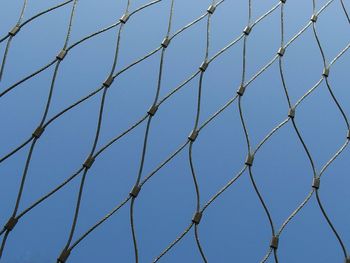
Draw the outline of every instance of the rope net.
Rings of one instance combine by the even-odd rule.
[[[26,11],[32,2],[24,0],[16,24],[0,38],[3,48],[0,77],[3,84],[0,93],[0,99],[3,103],[7,97],[15,97],[26,89],[32,89],[36,87],[27,87],[32,80],[43,76],[51,81],[45,87],[46,95],[40,97],[44,106],[34,130],[24,138],[17,139],[15,134],[5,139],[13,145],[7,149],[1,149],[0,166],[4,166],[18,155],[25,154],[25,158],[16,159],[16,166],[22,170],[17,174],[1,174],[1,182],[5,185],[9,176],[14,176],[17,181],[15,199],[5,201],[12,206],[10,214],[1,212],[0,218],[3,225],[0,232],[1,241],[0,259],[7,263],[6,254],[12,234],[38,209],[75,182],[73,208],[62,213],[70,219],[65,242],[57,256],[57,262],[68,262],[72,254],[91,239],[113,217],[118,217],[122,210],[128,210],[128,216],[133,254],[129,255],[131,261],[144,262],[139,249],[146,249],[151,245],[140,241],[143,232],[138,230],[138,220],[142,220],[142,212],[138,212],[138,204],[147,193],[147,189],[161,171],[176,161],[177,156],[184,156],[186,165],[181,165],[182,170],[188,169],[192,192],[192,215],[178,215],[188,224],[177,226],[183,229],[171,238],[154,257],[152,262],[167,261],[167,257],[191,234],[202,262],[223,262],[207,255],[214,255],[210,246],[205,246],[205,238],[200,238],[202,224],[205,220],[207,211],[222,201],[226,201],[226,207],[220,212],[223,217],[226,209],[231,209],[225,193],[246,176],[264,217],[257,220],[263,221],[269,234],[268,241],[258,244],[265,251],[256,262],[291,262],[283,258],[279,259],[279,251],[284,245],[283,234],[299,214],[302,221],[302,212],[308,204],[314,202],[320,213],[315,220],[325,220],[344,262],[350,263],[350,259],[343,237],[347,234],[339,231],[322,198],[322,178],[347,148],[350,140],[350,127],[346,111],[337,96],[338,89],[345,88],[345,83],[337,86],[332,84],[333,67],[342,61],[346,61],[350,43],[344,46],[329,60],[318,25],[331,7],[349,25],[350,21],[345,2],[334,0],[320,3],[310,0],[310,19],[296,24],[301,25],[291,37],[286,36],[286,26],[295,22],[287,18],[289,0],[279,0],[254,18],[255,1],[243,0],[247,17],[245,24],[238,34],[229,36],[230,41],[218,49],[214,31],[231,26],[227,24],[216,24],[215,16],[219,16],[230,0],[213,1],[188,23],[173,21],[182,10],[177,9],[178,0],[154,0],[142,4],[138,1],[129,0],[121,1],[123,5],[122,15],[112,24],[73,42],[75,18],[78,14],[80,1],[74,0],[64,1],[28,17]],[[87,144],[84,162],[75,164],[70,174],[31,203],[22,203],[32,177],[31,166],[36,160],[36,149],[42,144],[47,144],[48,149],[58,147],[59,141],[42,139],[60,124],[61,119],[93,100],[98,104],[87,116],[95,125],[92,138]],[[125,139],[132,136],[137,129],[139,143],[130,146],[139,150],[136,173],[132,177],[134,181],[123,197],[120,193],[110,199],[114,206],[110,211],[82,231],[77,231],[82,216],[81,211],[90,173],[99,174],[98,169],[93,169],[103,158],[107,151],[118,146]],[[270,175],[261,168],[257,181],[255,166],[259,159],[263,160],[263,149],[284,129],[289,130],[292,143],[300,146],[299,154],[305,162],[301,171],[310,184],[302,188],[303,199],[290,196],[297,205],[289,210],[288,216],[280,215],[277,209],[272,210],[262,181]],[[56,89],[60,88],[59,80],[66,65],[66,60],[86,44],[108,33],[112,33],[114,54],[105,64],[110,65],[99,85],[93,90],[64,108],[56,109]],[[61,10],[69,14],[66,21],[62,21],[66,26],[66,31],[60,51],[42,66],[7,85],[5,76],[14,74],[16,64],[11,64],[11,55],[16,48],[15,43],[21,34],[43,18]],[[220,123],[220,117],[224,115],[237,114],[237,121],[231,125],[238,128],[233,136],[238,138],[245,148],[236,154],[241,166],[230,174],[229,179],[212,193],[203,195],[201,184],[203,177],[213,176],[204,171],[196,157],[198,144],[204,143],[200,136],[210,127],[220,125],[219,129],[225,130],[229,117]],[[318,165],[304,135],[305,131],[299,121],[299,107],[307,103],[309,97],[325,88],[328,96],[342,121],[343,133],[342,143],[323,164]],[[158,68],[149,70],[144,66],[147,75],[152,75],[156,84],[147,90],[147,98],[151,98],[148,108],[136,117],[125,114],[121,117],[130,121],[128,127],[108,138],[104,133],[104,119],[108,111],[106,106],[120,80],[151,59],[155,60]],[[162,110],[180,93],[189,88],[194,89],[192,120],[186,124],[189,135],[183,138],[179,144],[158,161],[148,150],[157,140],[152,134],[157,121],[168,116]],[[252,87],[263,77],[271,73],[269,85],[273,85],[281,92],[285,110],[282,121],[270,120],[274,124],[261,139],[251,136],[249,108],[253,106],[247,97],[254,97],[254,89],[266,87]],[[157,16],[155,8],[161,4],[167,13],[158,19],[164,28],[164,38],[157,46],[130,63],[123,66],[123,53],[133,46],[124,39],[125,32],[137,17]],[[298,89],[288,73],[288,51],[309,34],[320,59],[320,71],[313,76],[318,80],[299,97],[292,96],[290,90]],[[200,25],[206,30],[196,33],[201,42],[201,61],[196,69],[189,72],[172,88],[166,87],[167,66],[172,64],[174,58],[167,54],[188,32]],[[278,39],[278,49],[254,72],[250,68],[250,55],[259,48],[259,43],[254,43],[254,35],[271,16],[276,18],[278,29],[272,37]],[[238,85],[232,84],[229,99],[206,118],[202,116],[207,102],[205,86],[215,86],[209,75],[219,70],[223,74],[239,76]],[[233,49],[240,54],[239,66],[236,70],[215,68],[221,59],[233,59],[229,52]],[[203,136],[210,147],[215,147],[215,139]],[[229,239],[234,244],[240,244],[243,240],[237,240],[234,236]],[[8,111],[14,105],[6,104],[2,111]],[[163,128],[157,125],[158,136],[168,136],[158,130]],[[289,187],[286,178],[280,188]],[[142,40],[135,38],[136,45],[142,45]],[[46,184],[44,175],[40,182]],[[51,224],[42,219],[41,224]],[[279,215],[283,220],[275,220]],[[41,245],[44,250],[47,243]],[[133,97],[131,91],[128,96]]]

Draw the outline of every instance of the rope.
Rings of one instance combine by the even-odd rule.
[[[317,25],[324,12],[336,4],[349,25],[349,15],[344,1],[329,0],[317,10],[317,0],[312,0],[311,18],[290,39],[286,39],[286,20],[285,11],[288,7],[286,0],[280,0],[253,21],[254,1],[247,0],[247,24],[240,34],[232,37],[230,42],[212,54],[212,27],[215,17],[229,0],[211,0],[210,5],[200,16],[179,28],[174,28],[175,15],[182,12],[176,8],[177,0],[153,0],[131,11],[132,0],[125,0],[124,15],[112,24],[87,35],[74,43],[70,43],[74,20],[78,7],[78,0],[68,0],[44,10],[25,20],[25,15],[28,3],[24,0],[20,12],[16,25],[5,35],[0,38],[0,44],[4,42],[5,47],[0,68],[0,82],[5,73],[5,69],[12,42],[17,34],[44,15],[70,4],[71,8],[66,34],[61,51],[41,67],[0,91],[0,101],[12,93],[21,92],[21,88],[35,88],[24,84],[33,77],[38,77],[49,68],[54,67],[44,109],[36,129],[20,143],[7,151],[0,159],[0,165],[29,146],[13,211],[6,223],[0,231],[0,260],[2,259],[8,239],[18,222],[26,219],[26,215],[76,179],[80,180],[72,219],[66,242],[57,260],[58,263],[65,263],[82,242],[88,242],[88,238],[112,216],[116,216],[123,207],[129,205],[129,219],[135,263],[141,262],[140,247],[148,244],[140,244],[138,237],[143,234],[137,231],[136,214],[136,203],[144,189],[161,170],[186,150],[195,200],[194,213],[180,232],[155,258],[153,262],[163,260],[169,252],[175,250],[177,245],[193,230],[194,240],[202,262],[215,262],[215,258],[210,259],[200,236],[200,224],[205,217],[205,213],[229,189],[242,177],[247,175],[251,186],[265,214],[267,227],[271,230],[271,239],[265,254],[261,256],[261,263],[267,262],[272,256],[275,263],[280,261],[278,251],[282,234],[289,224],[309,202],[315,199],[323,219],[327,222],[329,229],[337,241],[339,248],[346,262],[350,262],[349,255],[341,234],[337,229],[321,197],[321,179],[327,170],[348,147],[350,140],[350,124],[345,109],[338,99],[335,88],[330,78],[333,66],[345,56],[350,48],[350,43],[341,50],[332,60],[328,59]],[[30,179],[30,166],[41,137],[50,131],[52,124],[85,102],[100,95],[95,132],[86,160],[81,164],[63,181],[31,204],[20,211],[26,181]],[[277,229],[273,216],[279,211],[272,211],[264,196],[264,191],[255,180],[254,164],[262,149],[280,130],[289,128],[296,134],[296,142],[302,146],[304,155],[311,169],[305,173],[310,174],[311,188],[299,204]],[[138,169],[129,193],[118,202],[110,211],[76,238],[76,229],[79,224],[80,209],[83,199],[86,180],[94,163],[98,161],[109,148],[115,147],[119,141],[137,129],[141,129],[141,125],[145,125],[140,150]],[[234,172],[230,180],[204,202],[199,180],[202,175],[197,172],[199,164],[195,160],[195,148],[202,132],[214,124],[216,120],[236,103],[246,148],[246,159],[239,170]],[[113,29],[116,30],[115,50],[106,79],[95,89],[65,108],[48,117],[54,97],[55,85],[66,56],[85,43]],[[101,130],[104,124],[105,106],[111,88],[115,88],[115,81],[135,67],[155,56],[159,56],[159,65],[152,103],[147,111],[143,113],[135,120],[130,120],[130,125],[118,134],[101,144]],[[312,153],[304,136],[302,127],[298,122],[298,109],[301,104],[306,103],[307,98],[323,87],[326,88],[330,98],[342,119],[347,133],[342,144],[321,168],[319,172]],[[148,155],[148,149],[151,142],[152,127],[157,120],[155,117],[164,106],[193,81],[198,81],[196,85],[195,112],[192,129],[187,137],[159,163],[153,164],[152,172],[144,173],[145,164],[151,161]],[[278,68],[278,79],[286,101],[286,116],[262,138],[258,144],[254,145],[250,133],[246,109],[252,106],[243,99],[247,96],[253,96],[254,92],[247,94],[252,84],[275,64]],[[167,21],[158,21],[165,26],[164,40],[155,47],[123,68],[119,66],[119,58],[124,49],[123,32],[132,18],[162,3],[168,3],[169,7]],[[291,85],[286,77],[285,54],[307,31],[311,32],[321,59],[323,71],[318,80],[294,104],[289,91]],[[215,63],[230,50],[242,43],[242,54],[240,83],[238,88],[227,101],[205,120],[201,122],[204,91],[206,87],[207,72],[215,69]],[[200,23],[206,23],[205,38],[205,46],[202,63],[162,97],[164,67],[169,63],[167,53],[181,36]],[[280,46],[274,55],[252,75],[248,77],[248,57],[252,55],[248,44],[256,29],[268,18],[279,11]]]

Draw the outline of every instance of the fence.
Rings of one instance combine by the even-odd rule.
[[[329,8],[335,5],[340,15],[350,24],[350,20],[344,1],[330,0],[317,9],[315,0],[311,1],[313,8],[309,19],[291,39],[286,39],[285,34],[286,21],[285,14],[289,1],[284,0],[278,1],[254,21],[252,14],[255,1],[247,0],[248,18],[245,28],[225,46],[214,54],[212,48],[211,28],[215,16],[230,0],[212,1],[207,9],[198,17],[191,22],[179,28],[175,28],[173,22],[174,14],[181,11],[176,9],[176,0],[155,0],[132,9],[132,0],[125,1],[124,15],[113,24],[84,37],[80,40],[72,43],[71,38],[75,16],[79,11],[79,0],[69,0],[47,9],[25,20],[27,7],[31,4],[24,0],[17,24],[0,39],[0,43],[5,45],[0,73],[0,78],[4,77],[11,68],[6,66],[11,58],[12,44],[18,36],[35,22],[39,23],[42,16],[49,15],[63,7],[70,7],[67,31],[61,51],[45,65],[10,85],[0,90],[0,100],[6,100],[7,96],[20,89],[23,84],[51,69],[53,70],[44,109],[36,129],[20,143],[7,151],[0,159],[0,164],[4,165],[17,154],[23,151],[28,151],[24,165],[12,214],[0,216],[7,219],[0,233],[1,238],[0,257],[6,262],[6,243],[21,222],[26,220],[27,214],[49,199],[58,192],[67,187],[75,179],[79,180],[75,205],[75,209],[66,243],[57,258],[57,262],[67,262],[72,253],[79,249],[80,244],[88,241],[87,237],[92,235],[113,216],[117,217],[120,210],[128,205],[130,210],[130,223],[135,262],[139,262],[139,247],[137,225],[135,221],[135,205],[142,196],[144,186],[151,183],[154,176],[183,152],[187,152],[195,196],[195,206],[192,218],[188,218],[188,225],[155,257],[153,262],[166,261],[166,254],[174,249],[193,230],[196,244],[203,262],[218,262],[213,258],[206,257],[206,251],[199,237],[200,233],[201,220],[205,218],[207,209],[215,205],[216,201],[243,176],[249,176],[251,185],[264,211],[271,233],[270,243],[260,245],[266,247],[266,254],[261,256],[261,263],[273,259],[274,263],[279,261],[278,252],[279,247],[283,247],[283,242],[279,242],[289,224],[315,196],[315,200],[323,217],[337,241],[345,262],[349,263],[350,259],[345,244],[321,198],[321,179],[327,170],[346,149],[350,139],[350,127],[346,112],[337,98],[335,90],[330,80],[333,66],[347,55],[350,45],[346,45],[331,61],[327,60],[317,25]],[[35,154],[35,149],[54,123],[67,114],[97,96],[101,96],[97,113],[95,134],[85,161],[81,164],[77,164],[76,169],[66,179],[33,203],[20,211],[22,196],[26,189],[26,183],[31,178],[30,167]],[[254,160],[258,158],[260,150],[288,123],[292,129],[303,149],[303,155],[311,167],[310,186],[310,190],[302,201],[284,221],[281,225],[276,224],[262,190],[254,178]],[[76,235],[76,229],[87,176],[94,164],[102,158],[105,151],[130,134],[141,125],[145,125],[141,147],[142,149],[137,174],[134,179],[134,184],[129,193],[108,213],[82,234]],[[202,199],[197,163],[193,160],[193,150],[201,133],[234,104],[238,106],[238,112],[246,147],[246,159],[241,168],[225,185],[207,200]],[[100,86],[93,91],[57,113],[49,117],[59,72],[64,65],[66,58],[84,43],[96,38],[113,29],[117,31],[114,56],[111,60],[111,66]],[[101,132],[105,110],[105,103],[117,79],[143,62],[153,58],[159,54],[159,67],[157,72],[148,72],[157,75],[157,82],[152,103],[147,111],[125,130],[107,142],[101,142]],[[344,122],[344,142],[319,171],[298,122],[298,109],[300,105],[307,103],[307,98],[318,91],[323,83],[327,89],[329,96]],[[155,168],[149,173],[144,173],[151,128],[158,113],[175,95],[196,80],[196,106],[195,117],[190,133],[177,148],[161,162],[153,164]],[[278,66],[279,74],[274,77],[274,81],[280,85],[283,90],[287,104],[285,118],[276,126],[256,145],[252,143],[245,110],[249,105],[245,104],[246,91],[274,65]],[[117,66],[121,55],[124,30],[133,19],[141,13],[164,2],[170,2],[166,23],[167,29],[163,41],[151,51],[123,68]],[[241,79],[240,84],[229,100],[206,120],[201,122],[203,98],[203,87],[207,73],[215,70],[214,62],[225,56],[230,49],[242,44]],[[200,23],[206,23],[204,45],[203,61],[194,72],[168,93],[162,97],[164,66],[172,61],[167,60],[167,52],[183,34]],[[289,95],[289,85],[284,73],[289,69],[283,65],[289,48],[300,40],[308,31],[311,31],[321,58],[323,71],[318,80],[307,92],[294,102]],[[280,30],[280,47],[272,58],[249,78],[247,71],[249,67],[247,60],[249,53],[248,43],[256,28],[277,12],[279,16]],[[6,183],[6,176],[2,175],[1,181]],[[232,237],[231,242],[241,242]]]

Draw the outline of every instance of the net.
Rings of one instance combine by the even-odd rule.
[[[350,47],[349,43],[330,60],[327,59],[317,25],[326,11],[332,7],[336,7],[339,14],[350,24],[349,16],[344,1],[329,0],[317,9],[316,0],[312,1],[311,18],[288,40],[285,35],[285,10],[288,4],[286,0],[278,1],[254,21],[253,17],[254,1],[245,1],[248,9],[248,18],[245,28],[226,45],[214,53],[212,46],[213,42],[211,29],[215,15],[223,9],[228,0],[212,1],[207,9],[191,22],[176,29],[173,23],[177,0],[166,1],[156,0],[134,8],[131,0],[125,1],[123,15],[113,24],[86,36],[75,42],[71,41],[75,15],[79,10],[79,2],[75,0],[64,1],[41,12],[25,20],[28,3],[24,0],[17,23],[0,41],[5,46],[0,71],[0,79],[13,69],[6,67],[11,56],[12,44],[20,34],[34,23],[39,23],[42,16],[49,15],[63,7],[69,6],[70,12],[64,43],[60,52],[43,66],[8,86],[0,90],[0,100],[4,100],[30,80],[53,68],[47,97],[41,98],[46,103],[36,129],[20,143],[8,150],[0,159],[0,165],[4,165],[17,154],[23,151],[27,151],[22,174],[12,212],[7,219],[0,233],[1,238],[0,257],[5,258],[6,244],[17,225],[26,220],[27,214],[70,185],[74,179],[79,181],[73,215],[66,243],[58,256],[57,262],[67,262],[70,254],[77,250],[82,242],[89,242],[87,237],[92,235],[113,216],[117,216],[121,209],[128,206],[134,257],[135,262],[139,262],[139,247],[137,227],[135,220],[135,207],[142,195],[145,186],[152,183],[153,178],[183,152],[187,152],[188,164],[190,171],[195,201],[195,207],[192,218],[188,218],[188,225],[155,257],[153,262],[166,261],[166,255],[171,251],[192,231],[197,248],[203,262],[215,260],[207,257],[199,237],[201,223],[210,207],[215,206],[217,200],[243,176],[248,176],[252,187],[263,210],[271,235],[269,243],[261,245],[266,247],[266,254],[261,256],[260,262],[266,262],[271,259],[278,263],[278,248],[284,244],[279,240],[290,223],[314,197],[322,216],[326,221],[342,252],[345,262],[350,262],[346,247],[321,198],[321,179],[327,170],[346,149],[350,139],[350,127],[346,112],[335,94],[331,79],[333,66],[344,58]],[[35,150],[41,140],[62,117],[99,95],[99,106],[95,115],[97,124],[84,163],[76,165],[76,169],[67,178],[31,204],[21,209],[22,196],[31,177],[30,167],[35,155]],[[299,152],[307,162],[311,169],[306,172],[310,174],[310,190],[296,208],[278,225],[271,214],[269,205],[254,176],[254,164],[262,148],[288,123],[296,136],[296,142],[302,146],[303,152]],[[133,186],[128,193],[111,211],[82,233],[75,234],[87,179],[91,169],[103,156],[106,150],[117,145],[122,138],[127,137],[136,129],[144,125],[141,145],[137,146],[142,149]],[[214,194],[207,199],[203,199],[200,185],[198,181],[198,171],[201,164],[194,161],[194,149],[199,142],[201,132],[213,125],[220,116],[236,104],[243,136],[246,152],[240,154],[246,156],[241,168]],[[86,43],[113,29],[117,30],[114,55],[106,77],[96,89],[50,117],[50,113],[55,96],[60,71],[69,56]],[[109,141],[101,141],[101,134],[105,112],[106,101],[117,80],[139,65],[155,57],[159,55],[157,72],[147,72],[156,75],[157,84],[153,92],[153,101],[145,112],[126,129]],[[323,165],[319,171],[298,122],[298,108],[307,102],[307,98],[318,91],[323,84],[327,88],[328,94],[344,123],[344,142]],[[165,105],[177,94],[195,81],[196,97],[194,119],[188,137],[161,162],[148,158],[149,139],[154,120]],[[283,89],[286,106],[285,118],[270,130],[260,142],[253,143],[248,124],[247,109],[250,105],[244,103],[246,96],[255,96],[247,90],[273,66],[278,66],[278,73],[272,78]],[[159,5],[164,2],[170,2],[166,23],[166,33],[162,42],[149,52],[122,68],[117,65],[123,52],[123,33],[133,19],[143,13]],[[202,121],[203,91],[207,73],[215,70],[215,62],[226,56],[229,50],[240,45],[242,57],[239,86],[230,99],[220,107],[208,118]],[[310,30],[320,55],[322,71],[316,83],[304,94],[294,101],[291,97],[284,61],[290,47],[294,45]],[[203,43],[202,63],[172,90],[162,96],[164,68],[170,61],[167,56],[167,52],[188,30],[201,23],[205,24]],[[256,29],[270,17],[279,14],[279,48],[273,57],[249,78],[249,67],[248,58],[250,50],[248,44]],[[153,167],[150,172],[145,172],[146,159]],[[240,242],[233,237],[231,242]],[[140,245],[147,248],[147,244]]]

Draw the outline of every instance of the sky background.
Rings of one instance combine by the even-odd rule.
[[[269,247],[271,232],[267,218],[246,172],[206,210],[199,228],[202,245],[209,262],[260,262]],[[150,262],[190,224],[196,205],[195,192],[188,159],[187,147],[180,154],[158,172],[143,188],[135,203],[135,223],[138,240],[140,262]],[[20,211],[59,184],[81,166],[90,150],[94,138],[101,92],[64,115],[48,127],[36,145],[24,190]],[[268,206],[277,230],[310,191],[313,173],[306,155],[292,126],[289,122],[264,145],[256,156],[253,171],[256,182]],[[81,175],[22,218],[9,236],[2,263],[38,263],[54,262],[66,243],[72,220]],[[77,227],[73,241],[125,198],[136,181],[146,121],[98,157],[87,176]],[[246,144],[236,101],[202,131],[193,147],[193,156],[203,205],[242,168],[247,152]],[[72,49],[61,64],[49,113],[50,117],[100,86],[108,74],[113,60],[117,27]],[[108,92],[98,148],[140,119],[151,105],[156,91],[160,52],[116,78]],[[13,39],[0,89],[4,89],[49,62],[63,48],[71,7],[71,3],[29,23]],[[314,196],[307,206],[295,217],[282,234],[278,251],[280,263],[306,262],[343,262],[343,255],[337,240],[323,217]],[[52,67],[0,98],[0,157],[28,138],[41,120],[53,72]],[[153,120],[142,179],[183,143],[192,129],[195,120],[198,82],[197,77],[162,105]],[[324,83],[298,107],[296,122],[314,159],[318,172],[346,140],[346,126]],[[253,148],[277,125],[287,117],[288,109],[276,62],[249,86],[242,100],[243,109]],[[134,262],[128,203],[72,251],[69,262]],[[170,1],[164,0],[130,17],[123,31],[117,71],[159,46],[166,33]],[[206,21],[205,19],[175,38],[166,51],[161,92],[161,98],[194,73],[203,60],[205,52]],[[203,83],[201,123],[233,97],[240,83],[242,63],[242,40],[212,63],[205,73]],[[288,48],[284,57],[285,77],[293,104],[319,80],[323,69],[321,56],[310,28]],[[349,172],[350,150],[346,149],[325,173],[321,183],[320,196],[325,208],[346,246],[350,247]],[[93,32],[116,22],[123,13],[127,1],[107,0],[79,0],[74,18],[70,44]],[[273,58],[280,45],[280,11],[279,7],[252,30],[247,42],[247,80]],[[226,0],[212,16],[210,57],[240,35],[247,22],[247,0]],[[319,17],[317,28],[328,61],[332,60],[350,41],[350,26],[341,8],[340,1],[335,0]],[[29,146],[0,164],[0,225],[4,225],[12,212]],[[287,41],[306,25],[312,13],[312,0],[294,0],[285,5],[285,37]],[[331,68],[330,83],[346,114],[350,114],[349,68],[350,64],[348,52]],[[172,33],[203,14],[210,4],[209,0],[175,0]],[[202,262],[192,231],[160,262]],[[17,21],[22,4],[21,0],[0,1],[0,36],[6,35]],[[60,2],[42,1],[28,1],[25,19]],[[270,9],[277,0],[252,1],[253,21]],[[150,1],[133,0],[130,11]],[[327,1],[317,1],[317,10]],[[2,55],[6,44],[1,43],[0,50]],[[350,2],[344,2],[350,11]]]

